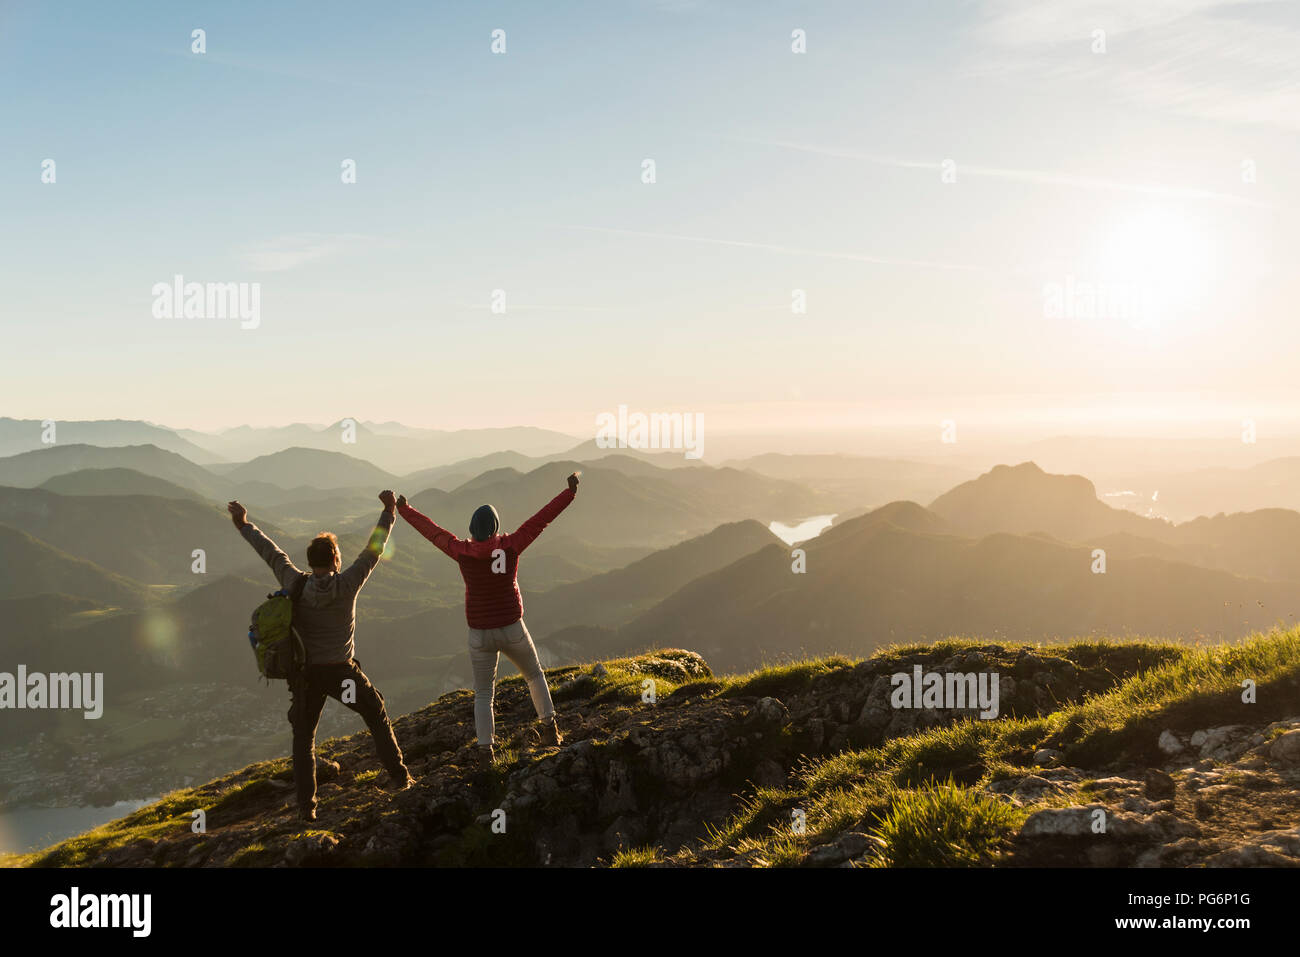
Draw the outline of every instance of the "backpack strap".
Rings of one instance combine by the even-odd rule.
[[[307,657],[306,646],[291,618],[290,635],[294,649],[294,654],[293,658],[295,675],[291,677],[290,682],[291,686],[299,679],[305,676],[305,667],[307,663]],[[297,604],[301,599],[309,576],[304,574],[288,588],[288,596],[293,604],[295,613]]]

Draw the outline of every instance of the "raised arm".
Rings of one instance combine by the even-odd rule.
[[[463,546],[464,542],[447,530],[443,528],[409,504],[404,495],[397,498],[397,508],[402,517],[424,537],[450,557],[456,558],[459,551],[458,546]]]
[[[568,478],[568,488],[560,493],[539,511],[527,520],[513,533],[503,537],[503,547],[510,548],[519,553],[526,549],[541,533],[575,498],[578,484],[578,473],[573,473]]]
[[[384,507],[366,546],[350,566],[340,574],[340,585],[346,590],[355,592],[363,586],[381,558],[395,521],[396,513],[396,501],[392,491],[386,490],[379,495]]]
[[[267,536],[247,519],[247,511],[239,502],[233,501],[228,504],[228,510],[235,526],[245,539],[268,565],[282,588],[289,588],[292,582],[305,574],[296,568],[286,554]]]

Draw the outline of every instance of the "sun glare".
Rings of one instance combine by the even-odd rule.
[[[1218,266],[1215,248],[1207,228],[1192,217],[1163,210],[1147,210],[1118,224],[1103,241],[1099,259],[1099,278],[1101,283],[1139,304],[1134,313],[1139,325],[1156,323],[1193,312],[1203,305]]]

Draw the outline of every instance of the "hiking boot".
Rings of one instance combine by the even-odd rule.
[[[489,746],[475,746],[473,749],[473,755],[471,759],[471,766],[479,770],[490,770],[495,761],[495,750],[490,744]]]
[[[313,807],[311,808],[301,808],[299,811],[299,819],[306,822],[313,822],[317,821],[317,810]]]
[[[539,719],[538,730],[542,746],[547,747],[559,747],[563,740],[554,716],[546,719]]]
[[[386,789],[390,791],[397,792],[404,791],[415,785],[416,781],[405,768],[400,775],[389,774],[386,783]]]

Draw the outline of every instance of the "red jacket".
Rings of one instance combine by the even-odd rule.
[[[575,498],[574,490],[566,489],[525,522],[513,534],[495,535],[484,541],[461,540],[409,505],[399,506],[401,516],[433,544],[458,563],[466,588],[465,610],[468,626],[477,629],[501,628],[522,618],[523,604],[516,577],[519,555]],[[495,572],[493,551],[503,551],[504,570]]]

